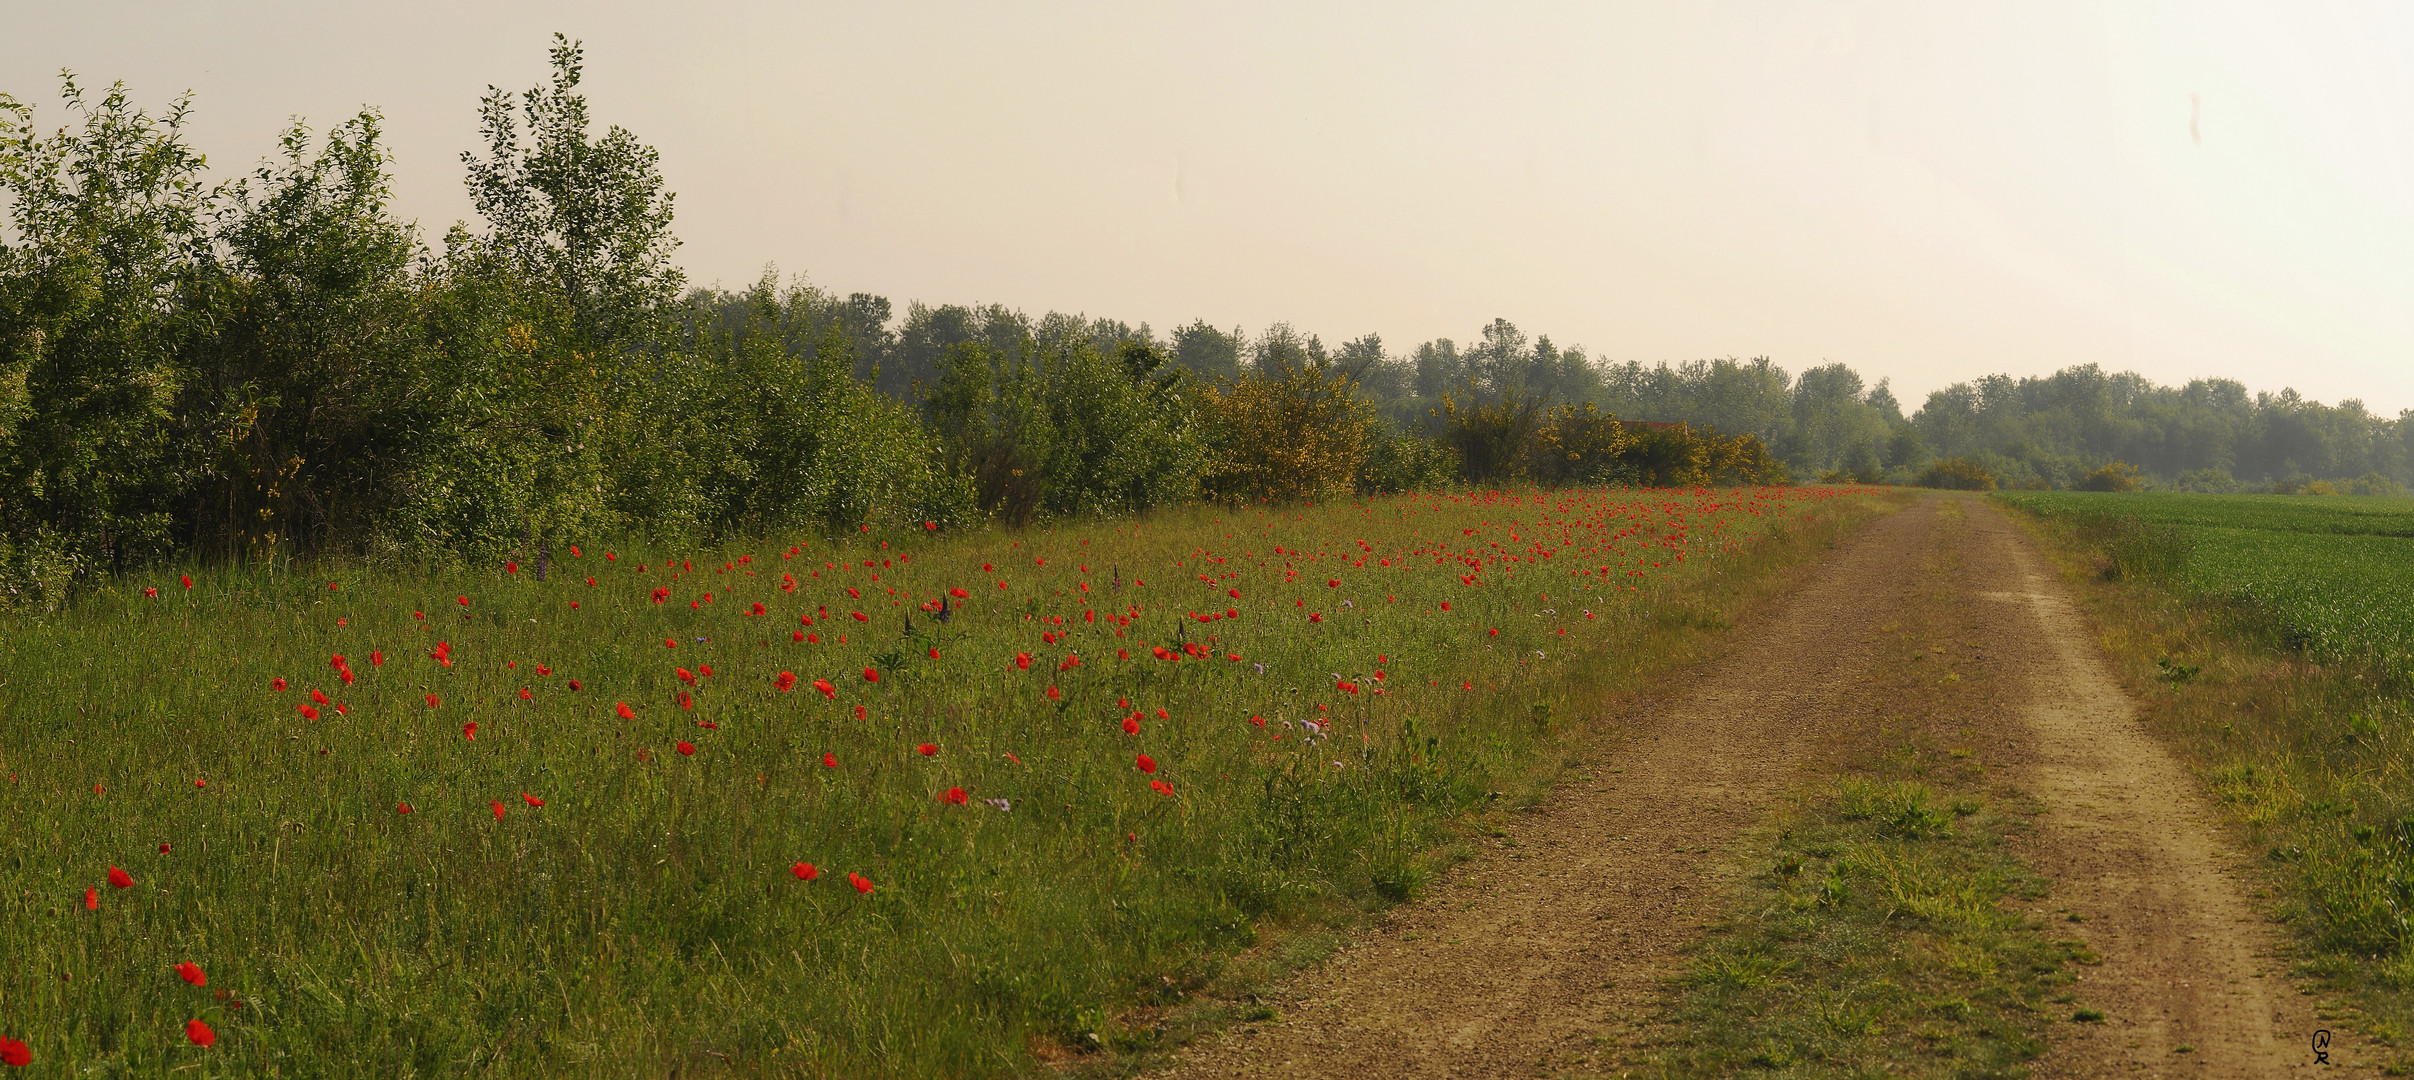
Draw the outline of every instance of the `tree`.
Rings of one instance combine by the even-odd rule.
[[[193,466],[176,439],[176,403],[191,375],[179,352],[192,328],[179,302],[207,245],[204,219],[212,200],[200,177],[206,160],[183,139],[190,97],[177,100],[163,118],[134,108],[122,82],[93,102],[68,74],[62,77],[62,98],[83,123],[44,137],[34,125],[32,109],[0,94],[0,192],[5,192],[15,244],[0,243],[0,588],[48,605],[73,577],[165,553],[173,546],[172,516]]]
[[[516,119],[512,95],[490,85],[480,104],[481,130],[488,145],[488,157],[462,152],[472,203],[493,229],[485,240],[508,254],[527,276],[552,283],[566,299],[588,350],[607,356],[624,354],[650,340],[660,328],[658,320],[683,289],[684,276],[669,260],[679,243],[672,233],[673,195],[664,189],[656,151],[616,125],[599,140],[588,140],[590,121],[585,97],[577,92],[583,65],[583,46],[556,33],[550,55],[553,71],[550,83],[520,93]],[[522,145],[520,127],[523,119],[533,145]]]
[[[234,184],[213,218],[215,245],[186,303],[214,329],[190,346],[196,376],[180,409],[187,432],[204,443],[210,466],[184,509],[193,542],[222,555],[259,555],[287,547],[308,551],[369,533],[381,514],[394,507],[422,451],[433,399],[422,375],[413,261],[423,253],[414,226],[389,214],[390,184],[378,113],[365,111],[334,129],[314,155],[312,134],[298,121],[280,139],[282,157]]]

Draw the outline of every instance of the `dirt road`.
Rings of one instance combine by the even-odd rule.
[[[1580,1075],[1611,1067],[1652,1014],[1685,949],[1719,913],[1723,850],[1782,793],[1824,769],[1823,731],[1848,726],[1849,688],[1876,659],[1875,642],[1920,583],[1914,570],[1938,542],[1962,545],[1976,662],[1992,664],[1999,695],[1980,723],[1981,757],[2048,805],[2029,857],[2056,882],[2055,902],[2090,920],[2075,929],[2104,957],[2078,989],[2109,1017],[2103,1025],[2061,1024],[2040,1072],[2060,1076],[2272,1076],[2299,1065],[2308,1018],[2269,957],[2276,937],[2245,898],[2193,779],[2140,729],[2057,579],[2010,524],[1975,499],[1948,506],[1933,498],[1874,523],[1808,570],[1796,591],[1742,622],[1726,650],[1651,714],[1620,717],[1623,735],[1539,810],[1324,966],[1297,977],[1275,1004],[1282,1019],[1241,1026],[1196,1045],[1166,1076],[1437,1077]]]
[[[2077,932],[2103,959],[2079,987],[2085,1001],[2106,1013],[2105,1023],[2062,1028],[2037,1073],[2057,1077],[2143,1076],[2264,1077],[2315,1067],[2308,1039],[2320,1025],[2285,979],[2278,932],[2250,899],[2246,856],[2231,848],[2197,779],[2139,724],[2136,710],[2105,664],[2090,629],[2052,568],[2001,514],[1974,499],[1968,507],[1966,568],[1978,602],[1972,613],[2004,690],[1992,728],[2007,742],[1992,755],[2005,776],[2046,804],[2038,841],[2024,854],[2055,883],[2054,901],[2086,919]]]

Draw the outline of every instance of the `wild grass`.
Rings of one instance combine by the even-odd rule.
[[[1818,792],[1785,820],[1741,892],[1739,914],[1704,946],[1683,977],[1669,1018],[1683,1032],[1661,1065],[1676,1076],[2017,1076],[2042,1048],[2042,1020],[2069,997],[2066,962],[2089,958],[2081,945],[2055,941],[2018,907],[2044,897],[2047,885],[2003,846],[2026,822],[1977,797],[1946,800],[1925,782],[1848,776]]]
[[[0,876],[0,1024],[58,1072],[537,1076],[690,1074],[995,1076],[1031,1074],[1041,1056],[1143,1046],[1170,1036],[1122,1018],[1190,998],[1266,928],[1333,922],[1416,893],[1452,820],[1545,778],[1608,672],[1637,671],[1714,631],[1748,591],[1872,510],[1868,500],[1822,489],[1434,495],[1280,511],[1207,509],[1014,532],[797,538],[693,553],[596,546],[550,566],[453,572],[231,570],[133,577],[62,612],[0,626]],[[191,1018],[216,1028],[214,1048],[187,1042]],[[183,961],[207,972],[206,988],[177,978]]]
[[[2088,600],[2110,655],[2153,730],[2186,758],[2250,849],[2263,854],[2270,891],[2257,891],[2292,928],[2302,950],[2300,967],[2328,997],[2323,1012],[2396,1049],[2398,1071],[2414,1071],[2414,887],[2414,703],[2403,667],[2408,604],[2414,599],[2414,542],[2398,532],[2414,522],[2414,503],[2368,498],[2253,498],[2098,496],[2190,533],[2196,550],[2187,574],[2170,580],[2105,580],[2103,548],[2051,516],[2020,515]],[[2198,583],[2227,580],[2241,586],[2219,594]]]

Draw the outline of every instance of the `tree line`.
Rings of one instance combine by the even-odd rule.
[[[1198,321],[1164,332],[1118,320],[981,305],[905,305],[766,275],[745,289],[692,289],[675,263],[674,203],[650,146],[588,115],[579,45],[556,36],[549,80],[517,94],[491,88],[479,103],[481,145],[461,155],[477,218],[431,240],[394,214],[380,114],[369,108],[320,134],[294,123],[271,158],[235,180],[215,183],[186,135],[190,95],[154,115],[118,84],[96,93],[62,76],[68,123],[45,132],[30,105],[0,93],[0,481],[0,598],[13,605],[54,603],[79,578],[166,559],[250,560],[334,554],[373,559],[518,557],[542,567],[553,544],[619,532],[678,538],[903,522],[939,526],[1132,511],[1195,499],[1292,501],[1468,482],[1675,484],[1781,482],[1794,475],[1905,481],[1939,457],[1980,458],[2008,482],[2063,483],[2099,459],[2132,459],[2171,483],[2251,485],[2276,478],[2406,474],[2408,424],[2214,383],[2171,392],[2091,369],[1949,389],[1907,419],[1889,393],[1836,364],[1792,376],[1765,360],[1618,367],[1496,319],[1464,345],[1444,338],[1398,352],[1372,332],[1336,345],[1280,322],[1251,334]]]

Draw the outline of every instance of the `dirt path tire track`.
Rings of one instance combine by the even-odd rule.
[[[2267,1077],[2316,1067],[2307,1041],[2319,1024],[2284,977],[2283,936],[2250,899],[2244,856],[2230,846],[2202,786],[2174,755],[2146,731],[2062,580],[2013,524],[1981,500],[1968,500],[1967,566],[1990,665],[2001,673],[2001,714],[1990,727],[2011,742],[1986,755],[2006,779],[2046,804],[2037,840],[2024,854],[2054,882],[2054,900],[2087,919],[2073,930],[2103,959],[2076,987],[2083,1001],[2107,1014],[2105,1023],[2060,1026],[2037,1075],[2051,1077],[2158,1076]]]
[[[1820,719],[1865,662],[1875,632],[1915,582],[1902,568],[1917,565],[1929,548],[1936,507],[1925,503],[1875,522],[1828,553],[1795,592],[1743,621],[1719,660],[1699,667],[1691,689],[1654,716],[1620,717],[1631,736],[1590,768],[1593,784],[1568,782],[1542,809],[1510,827],[1511,841],[1494,841],[1420,900],[1395,910],[1376,931],[1293,982],[1275,1004],[1283,1020],[1243,1026],[1202,1042],[1164,1076],[1405,1077],[1525,1076],[1590,1063],[1605,1031],[1613,1037],[1648,1017],[1682,952],[1719,913],[1718,850],[1762,816],[1772,798],[1798,783],[1813,755]]]

